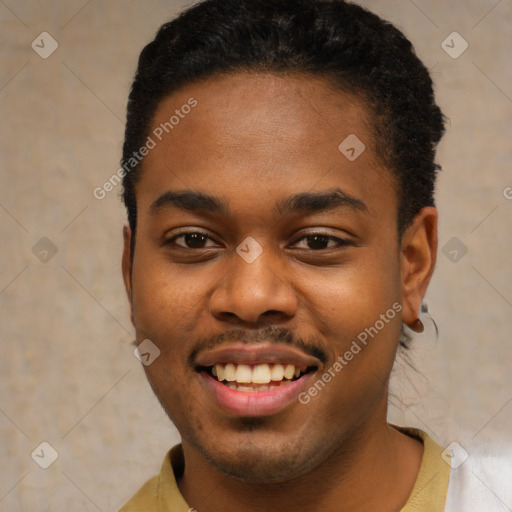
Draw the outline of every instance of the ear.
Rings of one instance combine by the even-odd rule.
[[[132,288],[131,275],[132,271],[131,250],[131,238],[132,234],[130,229],[128,225],[123,225],[123,243],[122,266],[122,272],[124,283],[130,306],[130,316],[132,324],[135,325],[134,320],[132,300]]]
[[[403,322],[410,327],[419,317],[420,308],[436,264],[438,241],[437,227],[438,223],[438,213],[434,207],[425,207],[416,215],[411,224],[405,231],[402,237],[401,248],[401,271],[403,314]]]

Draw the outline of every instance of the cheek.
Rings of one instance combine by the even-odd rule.
[[[190,278],[179,266],[170,264],[163,258],[152,258],[149,253],[147,258],[145,251],[140,249],[138,256],[134,261],[132,279],[133,298],[132,296],[134,317],[136,329],[155,336],[161,335],[173,328],[173,336],[182,329],[186,329],[194,320],[193,315],[201,301],[204,300],[205,292],[202,288],[200,280]]]
[[[340,340],[341,344],[337,349],[342,350],[348,338],[356,337],[367,328],[374,326],[376,322],[380,323],[381,315],[385,315],[386,328],[381,330],[389,331],[390,325],[394,324],[394,331],[399,330],[400,316],[397,310],[400,306],[400,270],[396,255],[380,253],[364,248],[354,255],[350,262],[345,265],[335,269],[297,273],[294,279],[297,284],[297,291],[304,299],[304,306],[308,313],[314,315],[312,322],[322,329],[320,333],[330,340]]]
[[[401,326],[400,280],[399,265],[395,255],[376,254],[370,255],[368,250],[367,256],[358,260],[354,258],[353,263],[328,275],[316,276],[313,282],[305,279],[302,283],[305,289],[315,290],[314,294],[309,294],[313,303],[308,306],[314,317],[311,322],[321,330],[321,334],[327,340],[330,359],[322,375],[331,382],[327,386],[330,390],[330,402],[338,404],[334,410],[358,409],[359,405],[371,403],[379,397],[386,387],[395,357]]]

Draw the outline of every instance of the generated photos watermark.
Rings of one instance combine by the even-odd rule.
[[[372,339],[399,313],[402,311],[402,303],[396,302],[383,314],[381,314],[379,319],[371,326],[366,328],[358,334],[357,339],[352,340],[351,346],[343,354],[338,356],[334,364],[324,372],[322,376],[306,391],[299,394],[298,399],[300,403],[305,405],[309,403],[312,397],[315,397],[318,393],[324,389],[327,384],[341,372],[368,343]]]
[[[133,353],[136,358],[145,366],[149,366],[160,356],[161,352],[157,345],[155,345],[150,339],[145,339],[134,349]]]
[[[199,104],[195,98],[191,97],[180,108],[175,110],[175,114],[170,117],[168,121],[162,123],[153,130],[151,135],[148,136],[145,144],[132,154],[132,156],[124,162],[122,166],[101,186],[94,188],[93,193],[94,197],[99,200],[103,200],[122,180],[126,175],[136,168],[141,161],[146,156],[163,140],[164,134],[168,134]]]

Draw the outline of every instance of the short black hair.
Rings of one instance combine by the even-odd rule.
[[[213,76],[245,72],[297,72],[326,78],[341,90],[363,97],[370,113],[376,147],[379,157],[394,175],[398,184],[398,231],[400,236],[418,212],[425,206],[434,206],[434,192],[437,172],[440,168],[435,162],[436,147],[444,132],[444,116],[435,102],[432,80],[427,69],[417,56],[411,43],[396,27],[360,6],[340,0],[205,0],[193,6],[160,28],[154,40],[142,50],[129,97],[122,163],[125,169],[133,154],[145,144],[156,111],[161,101],[177,90],[195,81]],[[140,178],[141,164],[136,163],[123,177],[123,197],[132,234],[132,252],[133,257],[137,220],[135,186]]]

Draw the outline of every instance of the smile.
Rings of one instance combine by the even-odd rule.
[[[263,363],[250,365],[246,364],[226,363],[228,364],[215,364],[207,369],[210,375],[219,382],[231,389],[244,392],[256,392],[269,391],[290,383],[298,379],[303,375],[314,369],[314,367],[307,367],[299,368],[292,364],[273,364]]]
[[[200,376],[207,397],[214,405],[230,415],[249,417],[266,416],[278,413],[298,402],[298,395],[307,388],[308,383],[322,364],[318,359],[294,347],[265,344],[251,345],[235,344],[203,352],[197,356],[195,369]]]

